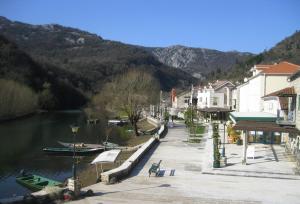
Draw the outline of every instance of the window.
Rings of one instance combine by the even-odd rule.
[[[218,105],[218,98],[217,97],[213,97],[213,105],[216,106]]]
[[[298,111],[300,111],[300,95],[298,95]]]

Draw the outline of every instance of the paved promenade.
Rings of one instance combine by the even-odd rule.
[[[206,141],[209,141],[209,134],[206,134],[202,143],[198,144],[191,144],[187,143],[187,133],[184,124],[177,123],[174,128],[170,128],[167,136],[154,148],[150,151],[134,170],[129,178],[113,185],[96,184],[86,189],[92,189],[96,195],[73,203],[209,203],[230,203],[234,204],[251,203],[300,203],[300,196],[299,192],[300,186],[300,181],[291,179],[257,178],[239,176],[215,175],[202,174],[202,166],[207,166],[207,155],[205,148]],[[161,168],[160,177],[148,176],[148,170],[153,162],[157,162],[162,159]]]

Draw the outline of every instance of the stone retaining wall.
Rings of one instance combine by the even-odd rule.
[[[113,183],[118,180],[127,176],[130,172],[138,163],[142,158],[145,153],[151,148],[159,141],[159,137],[165,134],[167,130],[166,126],[162,125],[156,134],[151,138],[129,158],[120,166],[116,168],[101,174],[101,181],[107,184],[109,184]]]

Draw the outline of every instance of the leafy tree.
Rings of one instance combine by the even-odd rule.
[[[185,124],[190,127],[193,126],[193,119],[196,119],[197,115],[195,110],[192,108],[190,107],[185,111],[184,116],[185,120]]]

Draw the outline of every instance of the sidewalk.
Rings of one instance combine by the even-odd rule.
[[[300,180],[300,176],[294,174],[295,162],[291,162],[285,152],[283,147],[279,145],[252,144],[247,147],[254,146],[255,148],[255,158],[247,158],[247,165],[242,165],[242,153],[243,145],[239,146],[235,144],[225,144],[225,154],[227,158],[227,165],[226,167],[214,169],[212,166],[213,151],[212,130],[210,125],[209,132],[206,136],[207,138],[206,149],[205,151],[210,159],[205,159],[203,165],[204,167],[202,173],[206,174],[223,175],[237,176],[256,177],[268,178],[285,179],[291,179]],[[221,140],[223,140],[223,127],[220,126],[220,132]]]
[[[174,128],[170,128],[166,137],[161,139],[161,142],[144,157],[130,175],[130,177],[114,185],[106,185],[101,183],[90,186],[83,190],[91,189],[95,192],[95,196],[76,201],[73,203],[128,203],[132,204],[149,203],[187,203],[214,204],[225,203],[230,204],[279,203],[300,203],[300,196],[298,192],[300,187],[300,183],[298,180],[254,178],[245,177],[214,175],[201,174],[203,161],[207,156],[205,152],[205,146],[206,142],[200,143],[187,143],[187,132],[184,124],[176,123]],[[157,162],[162,159],[160,177],[153,176],[149,177],[148,170],[153,162]],[[209,134],[206,134],[204,142]]]

